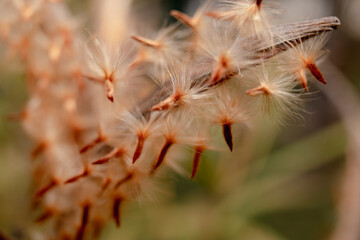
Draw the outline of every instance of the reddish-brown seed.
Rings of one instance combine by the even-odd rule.
[[[102,196],[102,195],[110,185],[112,181],[112,179],[110,178],[106,178],[106,180],[104,181],[98,194],[98,197]]]
[[[222,55],[220,59],[219,64],[224,68],[228,68],[229,66],[229,60],[226,55]]]
[[[88,144],[82,147],[80,151],[81,155],[82,154],[86,152],[94,147],[98,144],[104,142],[106,139],[105,135],[104,137],[100,132],[98,136],[98,137],[92,141]]]
[[[107,98],[112,102],[114,102],[114,97],[110,95],[107,95]]]
[[[88,176],[90,173],[89,169],[87,168],[85,168],[83,172],[83,173],[80,174],[67,180],[66,182],[65,180],[65,184],[72,183],[77,181],[81,178]]]
[[[163,111],[169,109],[171,107],[170,102],[162,102],[152,107],[151,111]]]
[[[114,89],[113,78],[111,74],[109,77],[108,76],[104,83],[104,86],[107,98],[112,102],[114,102]]]
[[[120,147],[121,148],[114,148],[112,151],[102,158],[99,159],[92,163],[94,165],[99,165],[104,164],[110,161],[110,159],[115,157],[119,157],[123,156],[125,152],[124,148]]]
[[[35,197],[36,199],[40,198],[53,188],[58,185],[57,181],[53,180],[51,180],[51,182],[46,186],[41,189],[35,193]]]
[[[152,111],[163,111],[171,108],[178,107],[180,103],[180,101],[184,95],[180,90],[176,90],[173,94],[158,104],[152,107]]]
[[[53,211],[49,209],[47,210],[37,218],[36,218],[35,222],[38,223],[44,222],[45,221],[52,217],[54,215],[54,211]],[[1,240],[1,237],[0,239]]]
[[[75,122],[70,122],[70,127],[71,133],[73,138],[76,143],[80,144],[82,133],[83,135],[84,129],[84,128],[74,121]]]
[[[259,87],[249,90],[246,91],[246,93],[247,95],[255,97],[256,96],[264,94],[264,95],[268,95],[270,94],[270,90],[267,87],[263,86],[259,86]]]
[[[170,148],[174,143],[173,141],[168,139],[163,146],[160,153],[154,166],[153,169],[152,173],[161,165],[164,160],[165,157],[167,153]]]
[[[298,78],[298,80],[303,88],[304,88],[306,92],[309,92],[308,84],[307,83],[307,79],[306,75],[305,70],[301,69],[297,74]]]
[[[231,131],[232,125],[228,123],[225,124],[223,124],[223,135],[226,142],[231,152],[232,150],[233,152],[233,142],[232,129]]]
[[[216,85],[219,80],[221,80],[225,72],[228,70],[229,66],[229,60],[228,58],[224,53],[220,58],[217,66],[213,72],[211,77],[210,84],[212,85]]]
[[[206,12],[205,15],[211,17],[211,18],[220,19],[221,18],[221,14],[219,12],[209,11],[211,12]]]
[[[117,198],[115,198],[113,204],[113,217],[117,227],[120,227],[120,211],[121,203],[123,199],[119,197]]]
[[[328,84],[327,83],[322,74],[318,68],[314,63],[308,63],[306,67],[307,67],[307,68],[316,79],[320,82],[324,84]]]
[[[138,134],[138,141],[135,152],[134,151],[133,159],[133,163],[135,163],[137,159],[141,156],[143,149],[145,138],[143,134]]]
[[[215,19],[222,19],[228,21],[233,21],[235,18],[235,16],[230,16],[227,14],[228,12],[210,11],[211,12],[206,12],[205,15]]]
[[[123,184],[129,181],[133,178],[133,173],[128,173],[125,177],[117,182],[114,188],[116,189],[118,188]]]
[[[77,232],[76,236],[76,240],[82,240],[84,236],[85,230],[89,220],[90,208],[90,204],[86,204],[83,206],[82,213],[82,217],[81,224]]]
[[[133,69],[139,65],[145,62],[147,58],[147,52],[144,50],[139,50],[139,52],[137,56],[133,62],[128,66],[128,69],[129,71]]]
[[[213,73],[213,74],[211,78],[210,84],[212,85],[216,84],[219,80],[220,78],[221,80],[221,74],[222,76],[221,72],[222,70],[221,68],[217,68]]]
[[[189,27],[194,28],[195,28],[192,18],[185,14],[175,10],[172,10],[170,13],[170,15],[177,19],[181,22]]]
[[[203,146],[197,146],[196,145],[195,150],[193,161],[193,166],[191,178],[194,178],[197,172],[200,160],[200,158],[202,154],[205,149]]]
[[[33,150],[31,153],[31,158],[34,159],[36,158],[45,151],[48,146],[48,143],[44,141],[45,142],[40,142]]]
[[[261,3],[262,5],[263,0],[255,0],[256,4],[260,10],[261,7]]]
[[[102,186],[101,190],[102,192],[106,190],[112,181],[110,178],[107,178],[103,185]]]
[[[160,42],[149,39],[143,37],[137,36],[131,36],[132,39],[148,47],[154,48],[156,49],[161,47],[161,43]]]
[[[110,161],[111,158],[109,157],[105,157],[100,159],[99,159],[92,163],[94,165],[99,165],[104,164]]]

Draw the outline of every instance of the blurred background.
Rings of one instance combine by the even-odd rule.
[[[327,58],[320,67],[329,85],[324,86],[313,83],[311,87],[313,94],[307,102],[303,121],[294,122],[279,128],[261,118],[253,131],[236,128],[235,145],[239,146],[231,155],[224,152],[206,152],[202,159],[197,177],[193,180],[173,174],[164,194],[152,201],[137,203],[128,203],[123,207],[121,229],[116,229],[115,224],[110,223],[103,232],[102,239],[159,240],[228,239],[263,240],[310,240],[315,239],[352,240],[360,239],[360,36],[360,0],[280,0],[279,5],[284,11],[283,22],[292,22],[327,16],[338,16],[342,22],[340,29],[332,33],[327,47],[329,51]],[[0,57],[0,230],[7,233],[11,239],[25,239],[35,216],[30,207],[32,193],[30,152],[33,145],[22,129],[21,124],[9,121],[6,116],[22,109],[27,99],[24,74],[17,65],[11,65]],[[134,0],[134,7],[144,12],[143,18],[156,16],[160,27],[165,20],[172,21],[168,14],[169,10],[176,9],[192,14],[200,2],[194,0]],[[93,13],[95,1],[67,1],[73,13],[85,19],[84,26],[90,27],[94,24],[89,16]]]

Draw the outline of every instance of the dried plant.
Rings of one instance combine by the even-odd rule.
[[[26,77],[30,98],[27,105],[19,116],[24,128],[37,144],[31,155],[33,159],[33,176],[36,188],[33,205],[43,211],[36,221],[47,225],[46,235],[51,239],[73,239],[96,238],[102,227],[112,219],[120,226],[120,209],[123,202],[139,199],[142,193],[150,190],[154,180],[165,167],[178,168],[172,153],[174,146],[190,146],[194,149],[193,168],[189,176],[194,178],[201,163],[201,154],[205,151],[214,148],[210,128],[215,125],[221,128],[225,142],[231,151],[236,144],[233,138],[232,128],[234,124],[250,124],[258,114],[268,114],[273,120],[283,124],[291,117],[298,117],[302,108],[303,96],[309,89],[309,78],[327,84],[317,65],[327,38],[327,33],[337,28],[341,24],[335,16],[292,24],[274,25],[271,20],[277,9],[266,1],[240,0],[223,0],[217,3],[205,3],[192,17],[177,11],[170,12],[179,22],[163,28],[149,38],[132,34],[134,29],[128,29],[120,36],[109,37],[95,34],[88,39],[80,34],[81,27],[62,1],[38,0],[3,1],[0,11],[0,35],[8,57],[19,57],[26,72]]]

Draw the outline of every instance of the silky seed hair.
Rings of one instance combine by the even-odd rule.
[[[256,113],[259,109],[271,118],[279,123],[284,124],[292,118],[296,119],[301,117],[301,111],[303,108],[303,104],[304,100],[302,96],[304,91],[301,88],[297,87],[296,76],[292,75],[288,75],[276,70],[273,65],[267,66],[264,64],[253,69],[248,79],[244,79],[248,87],[246,93],[251,99],[249,100],[252,105],[253,111],[254,109]]]
[[[4,49],[2,56],[15,62],[21,62],[29,95],[28,104],[11,118],[21,121],[23,128],[33,140],[33,149],[30,154],[33,171],[33,203],[37,216],[31,228],[36,229],[39,224],[44,225],[37,233],[45,239],[97,239],[102,229],[109,223],[121,227],[123,208],[128,202],[153,200],[167,191],[166,184],[173,171],[181,172],[186,177],[196,178],[207,150],[225,150],[215,144],[214,139],[221,137],[230,152],[238,146],[234,125],[256,125],[258,113],[267,115],[276,123],[287,124],[291,118],[298,118],[303,111],[303,95],[312,88],[308,83],[309,75],[325,84],[318,61],[323,55],[323,49],[329,32],[335,30],[341,23],[335,16],[291,24],[275,24],[270,19],[276,12],[269,0],[227,0],[204,2],[193,16],[175,10],[170,13],[179,22],[164,25],[158,30],[143,36],[129,26],[125,18],[119,18],[118,29],[111,29],[105,20],[99,21],[98,32],[87,29],[90,34],[84,36],[81,21],[71,13],[64,1],[36,0],[2,1],[0,11],[0,39]],[[187,172],[179,165],[178,160],[182,152],[190,148],[192,152],[190,159],[191,169]],[[221,136],[211,134],[213,127],[222,132]],[[131,16],[130,8],[125,7],[126,16]]]

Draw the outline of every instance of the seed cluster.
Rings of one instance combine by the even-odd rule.
[[[194,178],[201,163],[201,155],[207,150],[214,149],[212,128],[221,128],[225,145],[232,151],[236,144],[232,131],[235,124],[250,124],[257,115],[266,114],[279,123],[285,123],[291,117],[297,117],[302,108],[302,95],[309,90],[309,80],[314,79],[327,84],[318,67],[318,61],[324,54],[323,48],[327,38],[327,33],[341,25],[336,16],[293,24],[273,24],[277,10],[274,4],[259,0],[221,0],[215,3],[205,3],[191,16],[175,10],[170,13],[178,22],[164,27],[148,36],[134,34],[137,29],[128,29],[123,36],[112,39],[94,34],[87,39],[80,34],[81,25],[62,1],[46,0],[16,0],[2,2],[0,10],[0,35],[6,51],[4,55],[12,59],[18,56],[26,73],[26,78],[30,99],[19,116],[24,128],[36,144],[31,154],[35,187],[34,206],[43,212],[35,221],[48,225],[47,236],[51,239],[71,239],[96,238],[105,224],[111,219],[120,227],[120,209],[124,202],[138,199],[143,194],[152,192],[154,180],[165,167],[178,168],[175,148],[192,147],[194,152],[190,177]]]

